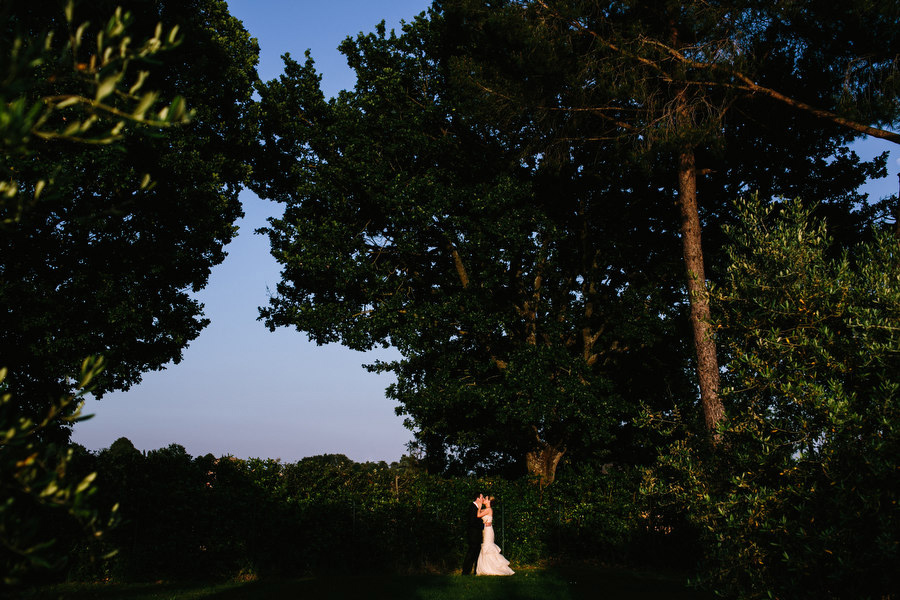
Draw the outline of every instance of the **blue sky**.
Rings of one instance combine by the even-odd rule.
[[[145,375],[142,383],[131,390],[107,395],[101,402],[89,400],[84,411],[95,417],[76,426],[72,440],[94,450],[104,448],[123,435],[140,449],[149,450],[179,442],[194,456],[206,454],[272,458],[293,462],[305,456],[339,452],[356,461],[399,460],[412,436],[394,412],[395,404],[383,395],[393,377],[368,373],[360,365],[395,356],[390,350],[361,354],[336,345],[318,347],[293,329],[270,332],[257,319],[257,307],[266,304],[269,291],[278,281],[279,267],[269,253],[267,239],[252,232],[266,223],[266,218],[280,214],[281,208],[246,191],[241,194],[245,212],[237,238],[227,247],[228,258],[214,269],[208,286],[197,295],[212,322],[185,351],[182,363]],[[299,61],[308,47],[323,78],[323,89],[329,97],[354,85],[354,77],[336,47],[346,36],[373,30],[382,19],[394,29],[428,7],[430,0],[229,0],[230,10],[259,42],[261,51],[259,73],[264,80],[276,78],[282,71],[281,55],[288,51]],[[889,178],[866,185],[865,190],[876,198],[896,193],[900,151],[887,142],[873,141],[854,146],[863,159],[890,149]]]
[[[336,345],[318,347],[293,329],[271,332],[257,319],[257,307],[266,304],[269,292],[278,282],[279,267],[269,253],[267,238],[253,233],[270,216],[279,215],[282,208],[245,190],[241,195],[245,213],[236,239],[227,247],[228,258],[213,270],[208,286],[197,295],[212,322],[184,352],[182,363],[144,375],[142,383],[128,391],[110,394],[101,401],[88,401],[84,412],[95,417],[76,426],[72,439],[92,450],[104,448],[123,435],[140,449],[149,450],[179,442],[193,456],[205,454],[276,458],[291,462],[310,455],[341,452],[356,461],[400,459],[412,434],[393,411],[396,405],[383,394],[393,377],[368,373],[360,365],[395,356],[389,351],[358,353]],[[354,86],[355,78],[336,46],[347,36],[370,31],[383,19],[390,28],[399,28],[400,19],[409,20],[429,6],[430,0],[229,0],[230,11],[260,43],[260,77],[268,81],[282,73],[282,55],[287,52],[300,61],[308,47],[321,74],[324,92],[330,96]]]

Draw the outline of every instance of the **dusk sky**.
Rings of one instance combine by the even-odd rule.
[[[395,404],[383,395],[393,376],[369,374],[361,365],[396,356],[391,350],[360,354],[337,345],[319,347],[295,330],[282,329],[272,333],[257,319],[258,307],[267,303],[268,293],[278,282],[279,267],[268,251],[268,239],[253,232],[283,208],[245,190],[241,195],[245,213],[237,238],[226,248],[229,257],[213,271],[208,286],[197,295],[212,322],[184,352],[182,363],[143,375],[143,382],[129,391],[109,394],[100,402],[88,400],[84,412],[95,417],[76,426],[72,440],[94,451],[107,447],[119,437],[128,437],[138,449],[149,450],[179,443],[192,455],[280,458],[288,463],[317,454],[341,453],[356,461],[399,460],[412,436],[394,412]],[[336,47],[346,36],[373,30],[382,19],[393,29],[427,8],[428,0],[229,0],[230,11],[260,43],[259,74],[264,81],[276,78],[282,71],[281,55],[287,52],[300,61],[309,48],[322,76],[327,97],[354,86],[354,76]],[[854,146],[863,159],[890,149],[889,177],[864,187],[874,199],[897,193],[900,153],[892,143],[874,141]]]

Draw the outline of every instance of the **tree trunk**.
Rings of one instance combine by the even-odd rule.
[[[709,297],[706,285],[696,187],[696,170],[694,150],[691,146],[685,145],[678,154],[679,203],[682,221],[681,228],[690,305],[690,318],[693,334],[702,407],[707,428],[712,432],[724,417],[724,409],[719,393],[719,370],[715,346],[710,323]]]
[[[566,450],[541,441],[538,448],[526,454],[526,466],[529,473],[536,476],[541,487],[551,484],[555,479],[555,472],[559,462]]]

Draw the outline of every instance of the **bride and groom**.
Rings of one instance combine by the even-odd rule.
[[[475,575],[511,575],[515,572],[509,567],[509,562],[500,552],[500,548],[494,543],[493,514],[492,503],[496,503],[494,496],[485,496],[480,492],[474,499],[466,514],[466,524],[468,548],[465,557],[462,569],[462,575],[471,575],[474,567]]]

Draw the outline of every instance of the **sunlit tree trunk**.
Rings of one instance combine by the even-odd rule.
[[[696,367],[705,422],[708,429],[713,432],[717,425],[724,417],[724,408],[719,393],[719,370],[715,342],[710,321],[709,295],[706,284],[697,196],[695,155],[692,146],[686,145],[681,148],[678,158],[678,194],[681,217],[681,230],[690,306],[690,317],[697,362]]]

